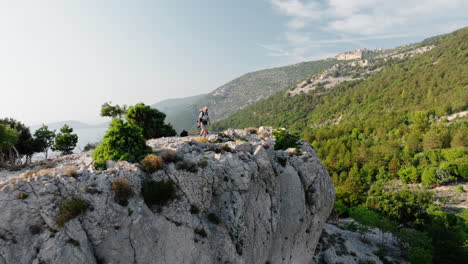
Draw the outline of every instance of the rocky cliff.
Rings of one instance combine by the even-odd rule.
[[[299,151],[273,151],[274,140],[269,136],[269,130],[264,128],[258,133],[246,130],[229,130],[223,134],[210,136],[210,142],[200,143],[191,138],[164,138],[147,141],[156,153],[169,150],[175,151],[178,161],[166,162],[163,168],[151,174],[143,172],[140,165],[123,162],[108,162],[107,170],[99,171],[94,168],[89,153],[69,155],[0,179],[0,263],[193,263],[311,263],[322,228],[331,210],[334,197],[334,188],[330,178],[312,146],[303,142]],[[141,193],[142,187],[147,181],[159,182],[164,180],[173,182],[176,190],[175,199],[155,206],[148,206]],[[67,197],[74,197],[85,203],[86,207],[78,215],[73,215],[64,224],[59,221]],[[129,198],[128,203],[119,203],[111,183],[123,177],[135,194]]]

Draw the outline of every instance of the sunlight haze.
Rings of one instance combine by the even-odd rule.
[[[48,1],[0,1],[0,108],[0,117],[12,117],[31,125],[66,120],[76,120],[93,123],[105,121],[98,116],[101,103],[108,101],[120,104],[134,104],[138,102],[153,104],[161,100],[207,93],[227,82],[250,71],[329,57],[351,48],[388,48],[450,31],[466,25],[468,21],[465,12],[468,8],[466,1],[393,1],[301,1],[297,0],[219,1]]]

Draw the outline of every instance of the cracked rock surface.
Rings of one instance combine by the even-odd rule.
[[[334,198],[334,187],[328,174],[310,143],[301,142],[301,149],[295,153],[273,149],[274,139],[269,136],[270,128],[261,128],[258,135],[247,130],[228,130],[222,135],[210,135],[208,143],[199,143],[190,137],[153,139],[146,142],[157,154],[169,149],[175,151],[186,162],[196,163],[196,170],[186,171],[171,162],[167,162],[162,169],[151,174],[144,173],[139,164],[132,164],[124,161],[108,162],[107,170],[101,171],[95,169],[89,152],[60,157],[48,164],[47,168],[35,167],[16,172],[14,177],[4,177],[0,182],[0,264],[35,263],[160,263],[164,264],[187,263],[312,263],[315,249],[325,222],[331,211]],[[149,178],[156,180],[172,180],[176,185],[177,198],[159,207],[147,207],[141,194],[141,187],[144,180]],[[57,225],[56,218],[60,210],[60,201],[69,196],[81,197],[89,204],[83,214],[70,220],[62,228]],[[125,177],[135,193],[126,206],[116,203],[110,182],[121,177]],[[74,167],[75,174],[67,176],[66,170]]]

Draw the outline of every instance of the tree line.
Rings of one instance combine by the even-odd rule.
[[[32,158],[35,153],[44,153],[47,160],[49,151],[49,150],[58,151],[64,154],[71,154],[76,146],[79,137],[73,133],[73,128],[65,124],[58,132],[51,130],[45,125],[43,125],[32,134],[29,128],[19,121],[11,118],[0,119],[0,167],[12,167],[31,162]]]

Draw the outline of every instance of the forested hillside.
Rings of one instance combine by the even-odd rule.
[[[335,213],[345,215],[357,206],[376,212],[386,219],[418,230],[419,244],[410,244],[409,257],[412,263],[427,263],[432,259],[433,263],[461,263],[467,256],[467,222],[468,211],[455,208],[434,207],[433,203],[436,197],[425,189],[455,182],[465,182],[468,177],[468,116],[447,120],[447,116],[468,110],[468,27],[449,34],[428,40],[437,47],[420,55],[399,60],[389,60],[381,70],[365,78],[341,83],[328,90],[318,89],[292,96],[286,90],[246,108],[230,117],[215,124],[216,129],[231,127],[245,127],[265,125],[284,127],[300,132],[305,140],[313,143],[334,181],[337,193]],[[453,214],[445,212],[449,209],[464,216],[465,220]],[[460,192],[464,192],[463,188],[458,188]]]

